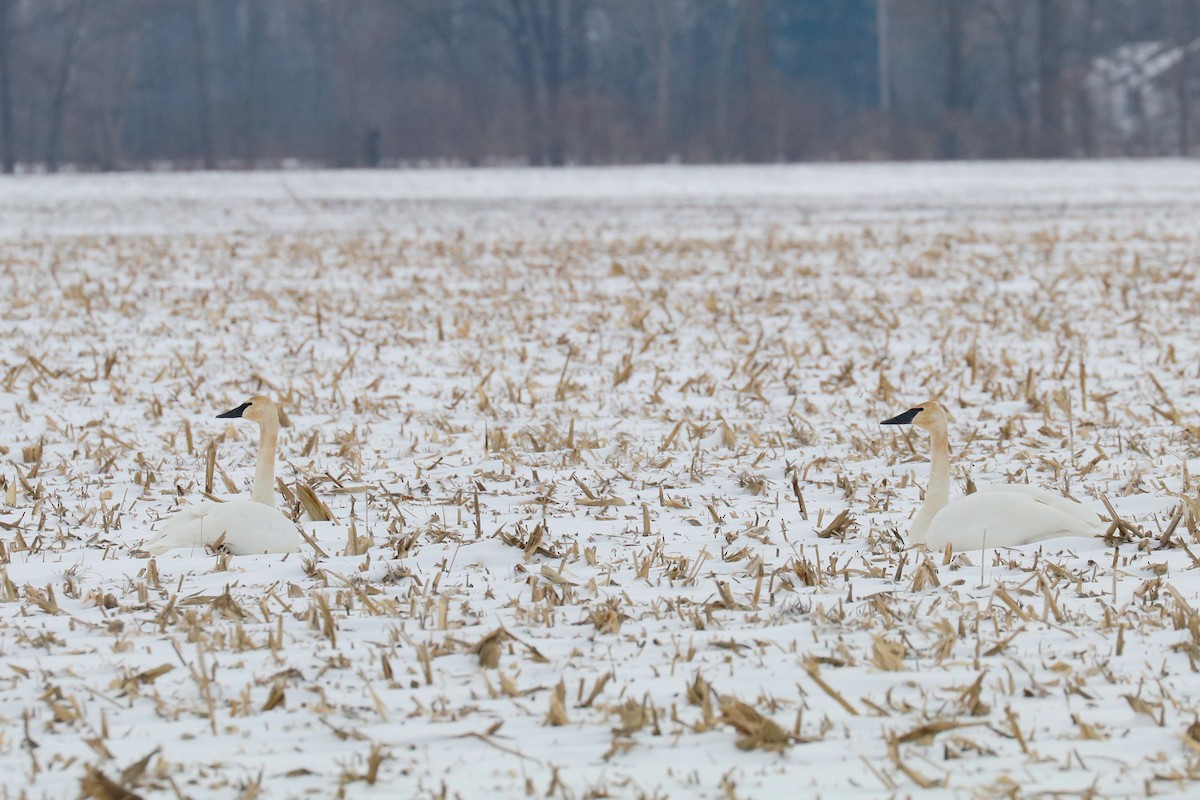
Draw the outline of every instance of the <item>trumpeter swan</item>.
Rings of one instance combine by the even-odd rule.
[[[912,544],[922,543],[933,550],[943,550],[948,543],[956,550],[972,550],[987,547],[1009,547],[1062,536],[1095,536],[1104,533],[1104,524],[1098,515],[1075,501],[1036,487],[1024,485],[998,485],[950,500],[950,456],[946,413],[940,403],[930,400],[880,423],[886,425],[914,425],[927,431],[931,439],[931,464],[929,481],[923,505],[913,520],[909,537]]]
[[[255,422],[261,427],[255,475],[249,500],[240,498],[225,502],[205,501],[184,508],[162,526],[155,536],[142,545],[142,549],[154,555],[179,547],[202,547],[220,542],[234,555],[292,552],[299,550],[301,539],[296,525],[274,506],[274,463],[278,432],[281,420],[279,408],[267,397],[255,396],[239,406],[216,416],[221,419],[244,418]]]

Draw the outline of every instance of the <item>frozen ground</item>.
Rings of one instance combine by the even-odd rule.
[[[0,183],[2,494],[0,573],[0,797],[192,797],[1093,797],[1192,796],[1200,770],[1200,587],[1196,472],[1200,472],[1200,164],[1162,162],[443,172],[24,177]],[[926,554],[903,541],[927,474],[924,436],[876,423],[932,395],[951,409],[956,484],[1025,481],[1062,490],[1104,512],[1103,496],[1129,525],[1112,541],[1059,541],[1000,553]],[[135,551],[161,517],[202,495],[208,443],[218,442],[217,496],[249,488],[253,427],[212,417],[258,391],[284,401],[294,424],[282,440],[280,504],[296,514],[295,484],[311,485],[337,522],[304,522],[318,546],[285,558],[173,553],[150,562]]]

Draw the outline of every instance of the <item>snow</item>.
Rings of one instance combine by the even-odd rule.
[[[1188,796],[1200,770],[1195,665],[1200,657],[1196,530],[1200,279],[1196,274],[1200,165],[1176,162],[849,165],[391,172],[23,176],[0,183],[0,279],[6,347],[0,366],[4,490],[0,641],[0,797],[104,796],[102,780],[148,797],[686,797],[1075,796]],[[1070,539],[992,553],[927,554],[903,542],[928,472],[923,434],[876,424],[933,395],[949,407],[956,486],[1025,481],[1067,493],[1105,514],[1104,497],[1132,528],[1111,541]],[[214,415],[261,391],[283,401],[294,424],[281,438],[280,479],[311,485],[337,521],[303,523],[318,547],[288,556],[174,555],[148,560],[136,551],[165,515],[202,496],[208,442],[218,441],[216,496],[249,491],[254,426]],[[818,535],[846,510],[852,523],[826,539]]]
[[[450,229],[481,223],[509,231],[532,212],[538,221],[568,228],[589,223],[606,230],[588,211],[599,207],[629,225],[686,221],[692,226],[710,227],[714,221],[705,214],[715,208],[731,218],[714,222],[745,225],[767,216],[772,222],[878,220],[880,210],[904,217],[983,215],[1060,211],[1062,207],[1153,210],[1195,197],[1200,164],[1185,160],[1144,161],[931,163],[817,164],[781,166],[651,166],[607,168],[204,173],[181,176],[173,173],[28,176],[9,177],[0,193],[0,235],[12,237],[35,231],[81,234],[141,233],[158,234],[354,229],[412,233],[432,227]]]

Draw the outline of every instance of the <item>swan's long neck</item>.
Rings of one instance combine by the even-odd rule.
[[[275,506],[274,489],[274,466],[279,426],[277,422],[269,421],[260,424],[260,435],[255,474],[251,494],[251,500],[271,506]]]
[[[948,504],[950,487],[950,455],[947,428],[944,422],[930,429],[931,439],[931,464],[929,481],[923,505],[914,519],[911,527],[910,540],[914,543],[924,543],[930,526],[937,513]]]

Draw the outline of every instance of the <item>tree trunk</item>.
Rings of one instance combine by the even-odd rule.
[[[1177,122],[1178,147],[1180,155],[1186,157],[1190,155],[1191,109],[1189,86],[1192,60],[1191,45],[1195,36],[1196,8],[1193,0],[1177,0],[1175,5],[1176,17],[1177,44],[1181,52],[1181,58],[1176,70]]]
[[[57,172],[60,160],[61,130],[63,126],[70,81],[74,68],[75,51],[86,12],[87,0],[78,0],[65,22],[64,43],[50,108],[50,124],[47,140],[46,165],[49,172]]]
[[[1075,105],[1078,118],[1078,139],[1083,155],[1088,158],[1095,157],[1097,150],[1095,132],[1095,116],[1089,91],[1088,78],[1094,54],[1094,22],[1097,12],[1097,0],[1087,0],[1084,11],[1084,19],[1083,34],[1080,46],[1081,52],[1081,65],[1075,93],[1076,99]]]
[[[765,0],[745,0],[742,4],[744,42],[746,50],[746,71],[749,101],[743,128],[746,156],[750,161],[762,162],[770,159],[772,134],[775,129],[771,104],[772,99],[771,40],[766,18]]]
[[[1017,124],[1016,137],[1016,156],[1027,157],[1032,156],[1031,137],[1031,112],[1024,93],[1026,79],[1022,71],[1020,48],[1023,36],[1026,4],[1022,3],[1010,3],[1005,0],[991,0],[984,7],[990,16],[1000,38],[1004,54],[1008,93]]]
[[[674,26],[669,5],[664,3],[655,3],[654,7],[657,32],[655,67],[656,94],[655,99],[655,146],[657,159],[664,162],[670,155],[670,137],[671,41]]]
[[[714,103],[716,158],[721,161],[730,161],[733,155],[730,141],[731,115],[730,111],[732,87],[731,72],[733,52],[739,30],[736,24],[730,24],[722,37],[717,63],[716,82],[716,95]]]
[[[194,63],[198,97],[198,125],[203,163],[205,170],[216,170],[217,164],[214,141],[213,120],[213,108],[206,26],[206,0],[192,0],[192,14],[194,41]]]
[[[11,82],[11,47],[10,26],[12,5],[11,0],[0,0],[0,160],[5,174],[12,174],[15,170],[15,161]]]
[[[1062,0],[1038,0],[1038,69],[1040,133],[1039,154],[1043,157],[1060,157],[1064,154],[1063,141],[1061,76]]]
[[[509,28],[517,69],[517,77],[523,105],[527,152],[530,164],[539,165],[545,162],[546,149],[545,140],[545,122],[540,105],[534,34],[525,0],[509,0],[513,13],[513,23]]]
[[[939,157],[945,159],[956,159],[961,156],[958,126],[966,104],[963,76],[964,68],[964,23],[962,3],[955,0],[946,4],[946,40],[947,52],[942,129],[939,136]]]
[[[886,114],[891,111],[891,87],[890,26],[888,0],[876,0],[876,26],[878,101],[879,110]]]
[[[262,79],[263,53],[266,40],[266,12],[263,0],[247,0],[244,52],[245,77],[242,100],[244,112],[242,142],[242,153],[248,167],[253,168],[262,156],[261,150],[265,116],[263,112]]]
[[[594,158],[590,141],[591,131],[591,111],[592,95],[590,82],[586,18],[588,3],[583,0],[568,0],[567,5],[565,74],[564,79],[570,95],[577,101],[573,107],[576,114],[574,122],[576,145],[576,158],[585,163],[591,163]]]
[[[565,135],[562,105],[564,33],[562,23],[560,0],[549,0],[535,12],[540,32],[540,50],[542,55],[543,81],[546,96],[547,140],[547,158],[550,166],[563,166],[566,160]]]
[[[477,166],[482,159],[484,147],[481,140],[485,104],[482,100],[477,82],[472,77],[462,57],[464,45],[456,29],[453,6],[443,4],[441,0],[438,4],[421,14],[420,18],[423,24],[440,44],[446,56],[463,118],[462,140],[467,149],[466,158],[469,166]]]

